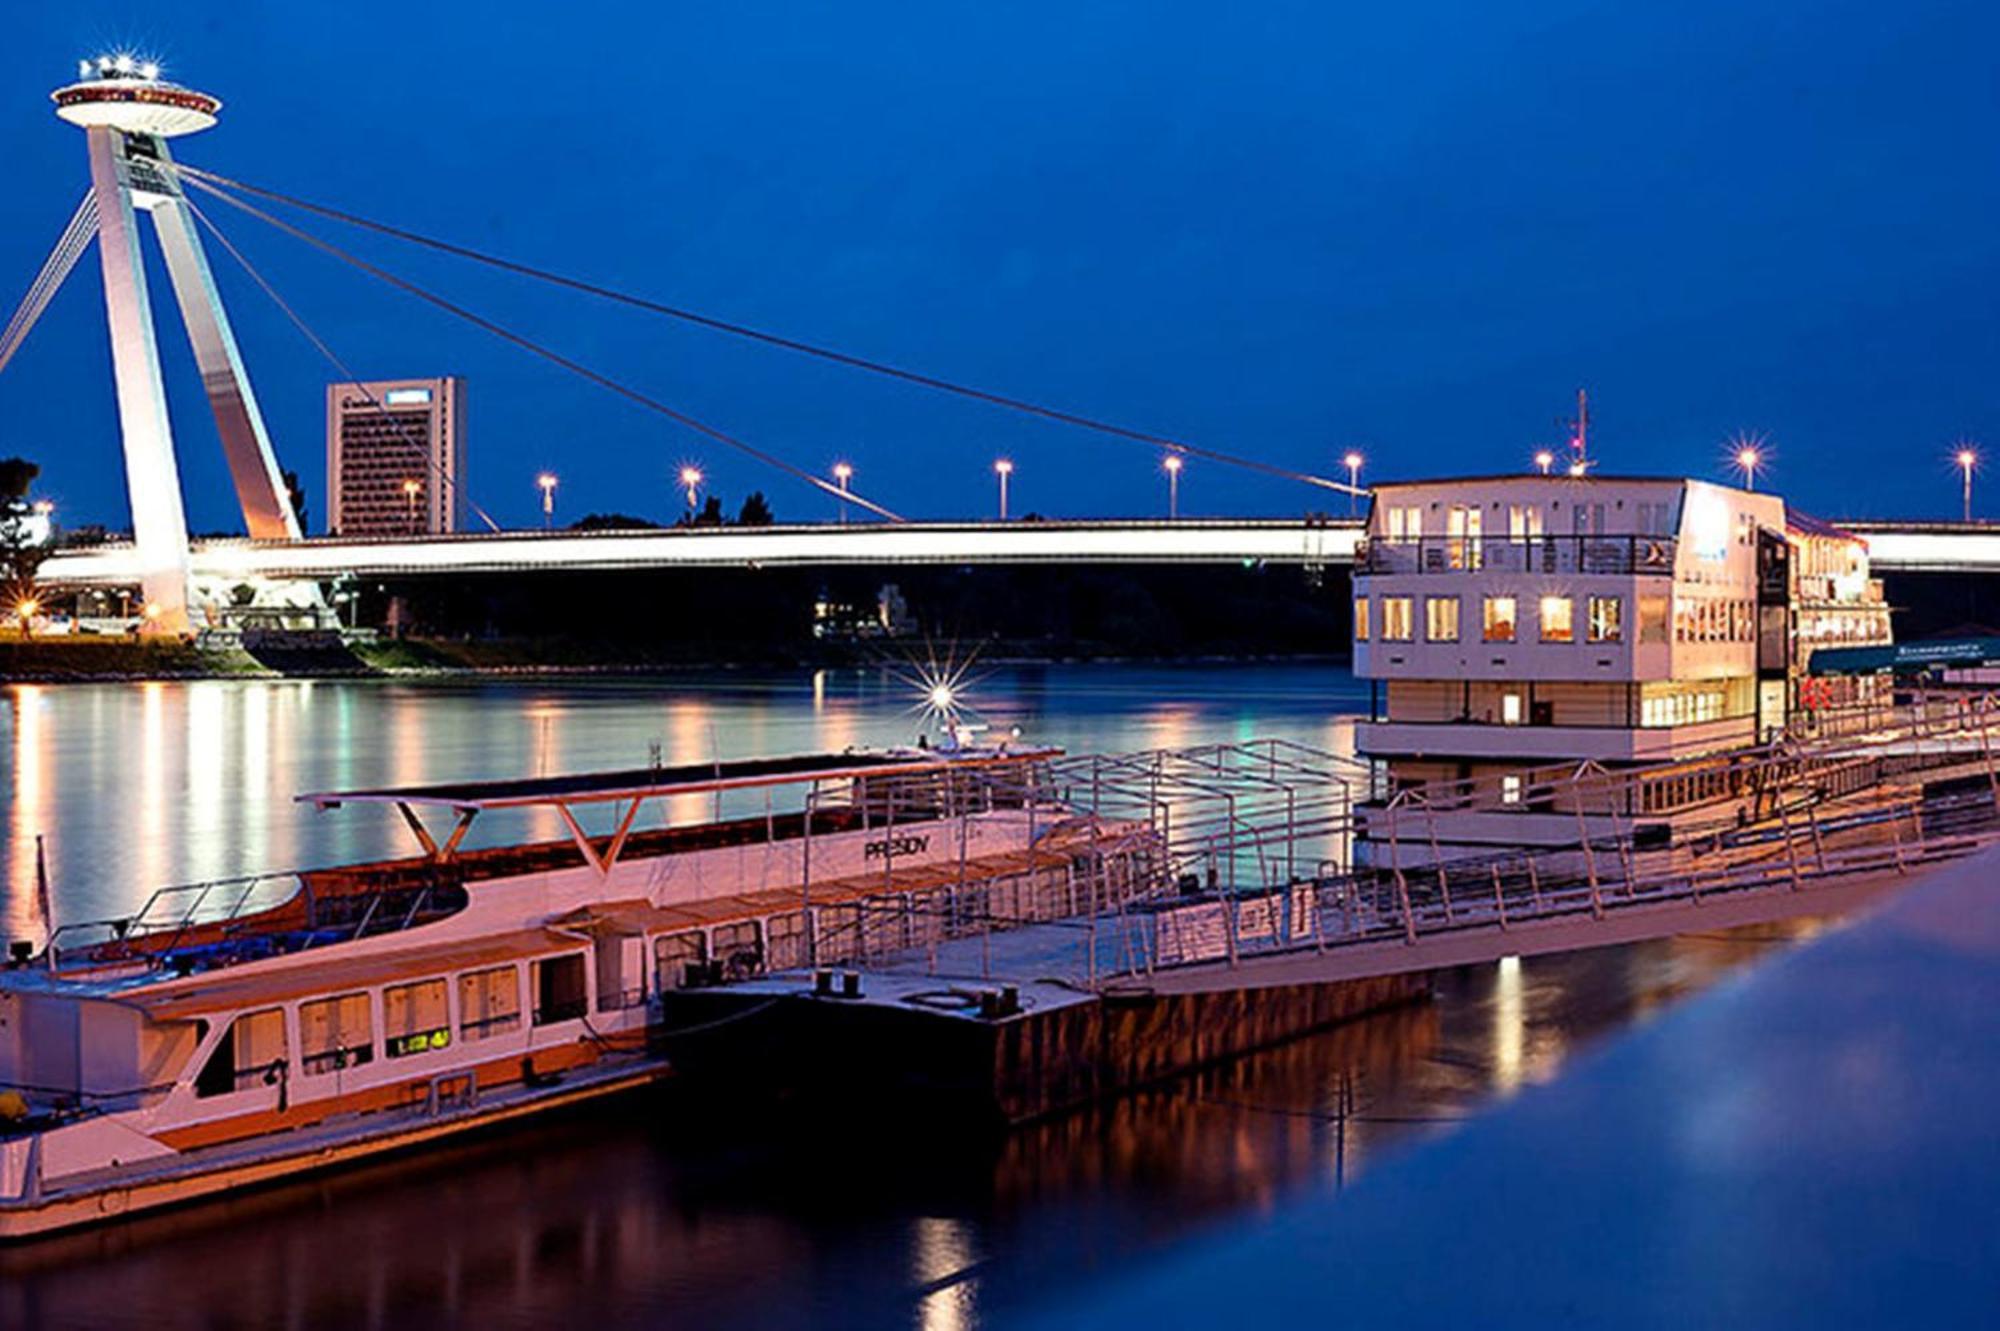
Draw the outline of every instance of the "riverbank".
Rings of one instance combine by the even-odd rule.
[[[254,642],[245,645],[87,637],[0,640],[0,683],[56,684],[208,679],[384,678],[510,678],[655,675],[721,668],[800,669],[916,664],[932,655],[922,640],[893,640],[864,644],[825,644],[806,652],[748,653],[724,663],[672,650],[619,650],[571,639],[501,639],[467,640],[416,638],[342,641],[329,634],[310,642],[303,635],[290,635],[282,642]],[[1346,655],[1330,653],[1138,653],[1076,645],[1000,641],[977,645],[984,665],[1039,665],[1081,662],[1203,664],[1346,664]],[[955,654],[962,659],[972,646],[960,643]]]

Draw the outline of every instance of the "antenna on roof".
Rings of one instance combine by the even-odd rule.
[[[1588,455],[1588,406],[1586,390],[1579,388],[1577,392],[1577,416],[1570,424],[1570,442],[1572,457],[1568,473],[1573,476],[1585,476],[1593,464]]]

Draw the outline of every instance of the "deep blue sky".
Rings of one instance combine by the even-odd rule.
[[[1365,449],[1372,478],[1522,467],[1584,384],[1592,391],[1597,449],[1609,469],[1717,475],[1732,432],[1768,432],[1777,487],[1822,513],[1915,516],[1956,510],[1951,440],[1982,437],[1995,453],[1987,512],[2000,513],[2000,187],[1991,5],[1929,3],[1161,4],[696,5],[380,4],[162,7],[81,2],[19,7],[0,49],[0,120],[11,184],[0,195],[0,301],[12,307],[88,180],[81,135],[54,119],[45,96],[86,53],[128,44],[228,103],[219,128],[176,145],[186,161],[712,312],[1222,448],[1330,473],[1345,446]],[[1063,515],[1158,512],[1165,499],[1155,451],[1004,415],[565,296],[349,233],[355,247],[806,467],[852,457],[858,488],[914,516],[990,509],[992,457],[1017,459],[1015,508]],[[458,372],[470,377],[471,494],[507,522],[533,521],[535,471],[558,469],[565,516],[608,507],[669,517],[677,464],[699,460],[730,503],[764,488],[781,517],[830,516],[827,500],[240,219],[217,218],[360,374]],[[38,456],[69,520],[127,521],[94,255],[0,381],[0,449]],[[222,254],[213,255],[284,461],[308,478],[315,527],[323,516],[323,362]],[[214,530],[239,524],[183,336],[163,336],[192,524]],[[1187,512],[1286,513],[1329,503],[1307,489],[1194,462],[1183,481]]]

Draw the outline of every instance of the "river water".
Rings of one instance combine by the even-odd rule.
[[[1813,927],[1795,925],[1469,968],[1439,976],[1436,1002],[1351,1024],[1102,1108],[1001,1137],[969,1132],[912,1108],[843,1114],[723,1102],[673,1087],[439,1151],[0,1252],[0,1326],[897,1326],[986,1327],[1187,1239],[1253,1226],[1281,1200],[1334,1189],[1485,1105],[1555,1076],[1578,1051]],[[36,842],[41,837],[59,921],[130,913],[154,887],[407,852],[408,834],[379,807],[317,812],[292,801],[302,791],[668,763],[910,741],[924,723],[897,671],[868,669],[771,675],[732,672],[610,682],[436,683],[230,681],[10,688],[1,694],[0,935],[33,934]],[[1080,753],[1278,737],[1348,754],[1367,690],[1333,666],[1086,666],[997,668],[971,689],[983,723]],[[558,828],[492,818],[476,837],[559,836]]]

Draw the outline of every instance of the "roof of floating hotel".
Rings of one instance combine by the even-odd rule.
[[[1058,749],[1035,746],[959,751],[892,750],[792,756],[640,768],[553,776],[308,793],[297,796],[297,801],[325,809],[348,803],[388,803],[443,806],[464,810],[617,800],[903,772],[951,766],[978,766],[1026,761],[1060,754]]]

